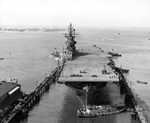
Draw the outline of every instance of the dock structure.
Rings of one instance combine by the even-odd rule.
[[[49,76],[45,77],[45,79],[36,87],[34,91],[29,94],[25,94],[23,98],[11,109],[7,115],[1,117],[0,122],[1,123],[8,123],[12,122],[16,123],[14,122],[22,119],[22,118],[26,118],[28,116],[28,112],[34,105],[40,101],[40,98],[45,91],[49,89],[51,83],[55,82],[57,77],[58,74],[59,76],[59,72],[60,72],[58,68],[56,68]]]
[[[127,100],[131,100],[129,102],[133,109],[132,113],[131,111],[131,116],[136,120],[137,120],[141,123],[147,123],[147,121],[146,117],[145,117],[141,107],[139,105],[135,98],[136,98],[131,89],[126,81],[126,80],[123,74],[119,68],[116,68],[116,71],[119,72],[120,76],[121,74],[120,79],[121,83],[125,89],[126,97],[129,99]]]

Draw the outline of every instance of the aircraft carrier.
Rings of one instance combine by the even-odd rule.
[[[68,33],[64,34],[67,39],[66,44],[66,48],[63,48],[63,54],[60,55],[57,51],[53,52],[52,54],[58,62],[58,68],[60,65],[60,61],[63,65],[61,67],[61,73],[58,79],[58,83],[64,84],[69,87],[73,89],[75,93],[81,102],[83,106],[78,110],[77,111],[77,116],[80,117],[84,118],[99,117],[118,114],[123,112],[126,115],[130,122],[136,122],[137,114],[135,110],[135,101],[133,96],[132,98],[132,93],[127,90],[128,87],[124,81],[124,79],[123,75],[119,69],[115,67],[115,64],[112,58],[114,56],[109,53],[106,53],[101,47],[94,45],[83,44],[79,44],[75,41],[75,37],[76,35],[75,30],[72,26],[72,23],[68,28]],[[134,117],[134,121],[132,121],[131,116],[132,117]]]

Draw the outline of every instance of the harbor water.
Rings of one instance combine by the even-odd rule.
[[[8,78],[13,77],[19,80],[19,84],[21,84],[22,90],[27,93],[31,92],[44,78],[46,76],[57,66],[57,61],[54,60],[50,55],[55,47],[56,47],[59,52],[62,53],[63,47],[65,44],[64,31],[44,32],[39,31],[35,32],[30,31],[20,32],[13,32],[9,31],[2,32],[1,30],[0,35],[0,58],[4,58],[4,60],[0,60],[0,79]],[[123,57],[115,58],[114,59],[116,66],[124,68],[129,70],[129,74],[125,75],[130,86],[133,92],[135,93],[137,101],[143,109],[143,110],[148,121],[150,122],[150,82],[150,29],[146,28],[76,28],[77,35],[76,38],[79,46],[85,43],[89,45],[96,45],[102,48],[105,52],[111,51],[120,53]],[[50,88],[50,90],[43,95],[40,102],[29,112],[29,117],[20,123],[97,123],[101,121],[101,123],[130,123],[130,114],[123,115],[124,113],[104,117],[87,119],[77,117],[77,111],[82,105],[80,101],[71,88],[61,84],[53,83]],[[137,80],[147,82],[147,84],[137,83]]]

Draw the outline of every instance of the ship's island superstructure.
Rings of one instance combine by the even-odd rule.
[[[68,30],[69,33],[64,35],[67,38],[66,45],[67,46],[64,52],[63,58],[64,64],[60,76],[58,80],[59,83],[62,83],[72,88],[76,94],[80,99],[83,105],[83,109],[81,109],[77,111],[77,115],[80,117],[85,117],[100,116],[110,114],[118,113],[124,110],[126,106],[125,105],[125,96],[120,93],[120,91],[121,87],[119,85],[120,81],[119,74],[113,69],[114,67],[114,63],[112,59],[110,54],[105,54],[103,50],[95,45],[92,46],[84,44],[81,45],[76,48],[75,33],[75,28],[74,30],[71,23]]]

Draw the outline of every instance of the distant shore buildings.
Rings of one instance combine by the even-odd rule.
[[[67,29],[59,28],[0,28],[0,31],[13,31],[18,32],[31,31],[35,32],[40,31],[47,32],[60,31],[64,31]]]

